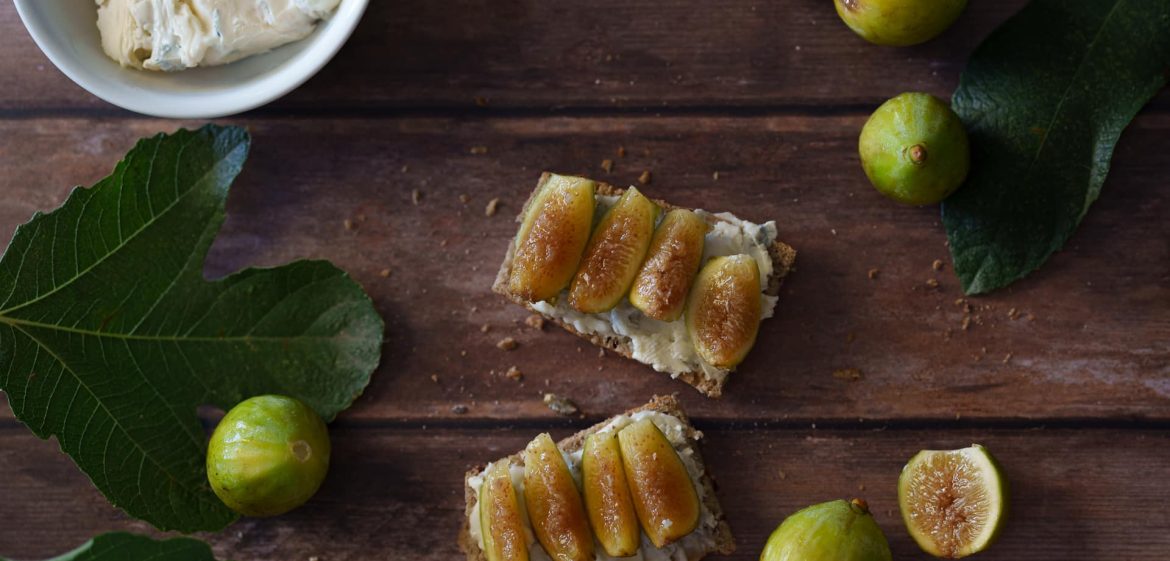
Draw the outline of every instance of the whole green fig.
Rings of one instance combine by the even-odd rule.
[[[771,534],[760,557],[760,561],[891,561],[892,557],[886,538],[874,520],[863,500],[855,499],[851,502],[837,500],[810,506],[790,516]]]
[[[955,191],[965,179],[969,169],[969,141],[962,122],[946,103],[927,93],[903,93],[883,103],[868,119],[859,137],[859,155],[866,175],[877,190],[888,197],[904,204],[923,205],[938,203]]]
[[[891,46],[908,46],[924,42],[942,33],[957,19],[966,6],[966,0],[835,0],[836,11],[841,18],[855,33],[872,43]]]
[[[329,467],[330,443],[325,423],[309,406],[294,398],[274,395],[252,397],[238,404],[227,413],[213,432],[209,445],[206,463],[208,478],[214,492],[228,507],[244,515],[258,517],[278,515],[300,506],[315,494],[324,479]]]

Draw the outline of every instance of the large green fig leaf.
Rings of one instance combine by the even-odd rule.
[[[220,529],[236,518],[211,491],[205,475],[205,434],[195,409],[205,403],[227,408],[252,395],[274,393],[295,396],[309,404],[328,420],[350,405],[363,390],[379,360],[383,323],[363,290],[342,271],[324,261],[301,261],[271,269],[249,269],[210,283],[201,275],[205,256],[224,218],[224,205],[230,183],[241,170],[251,141],[243,128],[209,127],[141,140],[109,176],[91,188],[76,188],[62,206],[19,227],[0,263],[0,385],[17,417],[42,439],[53,436],[112,504],[161,529],[191,531]]]
[[[942,212],[956,271],[967,294],[987,292],[1007,285],[1037,269],[1066,242],[1101,191],[1119,135],[1145,103],[1164,86],[1170,73],[1170,0],[1035,0],[990,35],[971,57],[953,99],[953,107],[968,128],[972,149],[972,171],[964,186],[944,203]]]
[[[140,535],[125,533],[108,533],[97,536],[71,552],[45,561],[216,561],[211,549],[206,543],[191,538],[176,538],[159,541]]]

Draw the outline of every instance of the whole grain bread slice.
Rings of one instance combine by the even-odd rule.
[[[493,291],[524,307],[595,345],[614,352],[626,358],[633,359],[633,351],[628,341],[621,336],[606,336],[579,332],[570,324],[537,311],[530,302],[508,290],[508,282],[516,249],[516,241],[514,237],[509,245],[503,262],[492,287]],[[795,249],[777,239],[768,248],[774,270],[768,280],[764,293],[770,296],[779,296],[782,281],[794,268],[796,253]],[[720,397],[727,378],[717,379],[708,376],[700,370],[675,374],[675,377],[694,387],[700,392],[711,398]],[[516,222],[521,222],[539,189],[549,178],[552,174],[544,171],[537,185],[516,218]],[[597,181],[596,194],[601,195],[620,196],[625,190]],[[654,202],[667,211],[677,208],[683,208],[655,198]]]
[[[694,483],[703,489],[704,505],[717,521],[712,533],[713,547],[703,555],[712,553],[731,554],[736,550],[735,541],[715,493],[717,486],[707,467],[697,446],[697,440],[702,439],[702,433],[693,427],[674,396],[654,396],[649,403],[623,413],[629,415],[642,411],[655,411],[676,417],[686,426],[686,439],[694,453],[692,457],[703,474],[700,481]],[[476,540],[470,535],[470,517],[477,501],[477,495],[470,483],[471,478],[481,473],[487,464],[474,467],[465,474],[465,511],[462,525],[458,538],[458,543],[466,555],[468,561],[488,561]],[[558,447],[567,454],[583,449],[585,437],[604,429],[610,418],[557,442]],[[523,465],[522,451],[498,461],[509,461],[517,465]]]

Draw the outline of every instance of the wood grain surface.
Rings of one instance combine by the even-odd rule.
[[[755,559],[768,533],[787,514],[812,502],[858,495],[868,498],[899,559],[924,559],[898,521],[894,486],[900,466],[918,449],[983,443],[1000,457],[1015,491],[1006,535],[982,560],[1164,560],[1170,541],[1155,505],[1170,497],[1163,482],[1170,474],[1170,99],[1163,91],[1125,132],[1100,199],[1064,251],[1033,276],[991,296],[965,299],[952,273],[937,209],[894,206],[869,187],[856,157],[856,137],[869,112],[885,98],[908,89],[949,95],[972,48],[1025,2],[973,2],[957,25],[937,41],[904,50],[867,45],[839,23],[828,0],[619,2],[407,1],[373,3],[353,39],[315,79],[271,106],[221,122],[247,125],[255,138],[251,156],[228,201],[228,219],[206,263],[208,277],[304,257],[330,259],[362,282],[388,323],[384,360],[366,393],[335,425],[334,473],[310,505],[276,520],[246,520],[207,538],[225,558],[252,560],[452,559],[462,505],[461,475],[468,466],[514,452],[544,429],[559,436],[660,394],[676,392],[701,428],[741,550],[732,559]],[[522,201],[545,169],[627,184],[651,170],[647,193],[676,204],[777,221],[781,237],[801,252],[774,319],[763,324],[759,344],[716,401],[632,361],[604,355],[564,332],[525,326],[526,312],[489,292]],[[138,137],[201,124],[141,118],[105,104],[71,83],[39,52],[7,2],[0,10],[0,246],[35,212],[60,205],[73,186],[102,178]],[[51,557],[102,531],[148,529],[111,507],[52,442],[39,441],[0,405],[0,555],[26,559]],[[583,408],[585,419],[558,418],[540,402],[545,391],[570,397]],[[519,384],[501,375],[513,365],[525,374]],[[504,336],[520,342],[513,352],[495,347]],[[862,379],[842,380],[833,373],[853,367]],[[496,216],[484,213],[492,199],[500,199]]]

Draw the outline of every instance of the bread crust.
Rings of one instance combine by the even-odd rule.
[[[712,514],[717,522],[713,535],[714,547],[706,553],[732,554],[736,548],[735,541],[715,493],[717,486],[698,448],[697,441],[702,438],[702,433],[693,427],[674,396],[654,396],[648,404],[627,411],[623,414],[630,415],[642,411],[655,411],[673,416],[679,419],[686,427],[686,438],[694,453],[693,459],[704,474],[698,484],[703,487],[704,505]],[[467,561],[488,561],[479,546],[470,534],[470,516],[477,501],[477,496],[470,484],[470,478],[481,473],[487,465],[478,465],[469,470],[464,476],[465,496],[465,511],[462,525],[458,538],[458,543],[466,555]],[[568,454],[582,449],[586,437],[601,430],[613,417],[557,442],[558,447]],[[522,451],[499,460],[506,460],[519,465],[523,465],[523,456]]]
[[[516,248],[516,240],[513,236],[503,262],[492,287],[493,291],[543,317],[547,320],[601,348],[607,349],[628,359],[633,359],[633,350],[627,342],[616,336],[608,337],[595,334],[587,334],[579,332],[570,324],[541,313],[535,309],[531,303],[508,290],[508,281]],[[794,270],[796,252],[794,248],[778,240],[773,242],[769,248],[769,255],[772,259],[773,271],[767,282],[764,293],[778,298],[783,280]],[[723,387],[728,377],[719,380],[709,377],[700,370],[673,375],[709,397],[716,398],[722,396]],[[537,185],[516,218],[516,222],[522,222],[536,194],[552,174],[544,171]],[[597,182],[596,193],[600,195],[620,196],[625,190],[602,182]],[[684,207],[679,207],[655,198],[654,202],[667,211]]]

